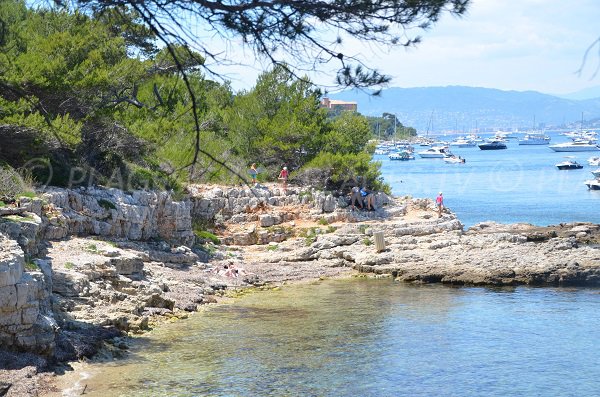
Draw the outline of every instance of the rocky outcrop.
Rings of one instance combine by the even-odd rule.
[[[191,205],[189,201],[174,201],[171,195],[166,192],[135,191],[130,194],[116,189],[90,188],[73,189],[49,189],[42,194],[42,198],[48,205],[44,214],[47,219],[44,230],[44,238],[51,240],[59,239],[69,236],[95,235],[114,238],[124,238],[132,240],[145,240],[156,238],[178,244],[192,245],[194,238],[191,225]]]
[[[41,269],[25,271],[24,253],[16,242],[0,234],[0,348],[24,350],[46,355],[51,355],[55,347],[55,337],[56,325],[50,307],[50,294],[47,285],[50,275]]]
[[[340,266],[352,267],[359,272],[390,275],[401,281],[412,282],[482,285],[550,285],[554,286],[581,285],[600,286],[600,249],[596,243],[591,244],[595,232],[597,241],[600,228],[590,224],[563,224],[555,227],[541,228],[523,224],[517,225],[481,224],[465,232],[462,225],[454,215],[447,212],[440,218],[434,215],[432,201],[413,200],[397,206],[405,208],[397,212],[402,215],[383,219],[373,218],[360,223],[347,223],[328,233],[316,234],[313,241],[294,239],[277,245],[277,249],[267,249],[246,259],[260,269],[260,262],[280,264],[314,262],[337,260]],[[380,252],[376,251],[372,237],[374,232],[383,232],[387,248]]]
[[[343,197],[336,197],[330,193],[314,189],[309,187],[305,188],[290,187],[285,191],[279,188],[268,188],[261,186],[254,188],[232,188],[226,189],[219,187],[206,187],[194,185],[188,187],[192,204],[192,216],[196,219],[212,220],[216,219],[229,220],[246,220],[245,215],[266,207],[279,208],[305,206],[314,215],[330,214],[348,207],[348,201]],[[382,193],[376,193],[375,198],[375,207],[379,208],[393,204],[393,199]],[[261,219],[261,226],[267,227],[277,224],[278,220],[266,216]]]

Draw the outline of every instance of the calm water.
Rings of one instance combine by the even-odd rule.
[[[374,156],[383,163],[382,169],[385,180],[391,184],[394,195],[406,195],[435,198],[439,191],[444,191],[445,203],[467,227],[479,222],[490,220],[505,223],[526,222],[542,226],[564,222],[585,221],[600,223],[600,191],[590,191],[583,182],[594,177],[589,171],[598,168],[587,165],[587,159],[592,156],[600,156],[600,151],[576,153],[557,153],[545,146],[519,146],[517,140],[511,139],[506,150],[483,151],[478,148],[451,148],[452,152],[467,159],[465,164],[447,164],[441,159],[422,159],[418,157],[413,161],[389,161],[386,156]],[[559,171],[554,164],[566,160],[564,156],[571,156],[585,167],[579,170]],[[564,142],[568,139],[555,133],[549,133],[552,139],[551,144]],[[427,148],[415,147],[416,152]]]
[[[88,367],[87,396],[467,396],[600,396],[600,366],[600,291],[591,289],[477,288],[452,288],[439,285],[412,286],[387,280],[354,279],[321,282],[317,285],[302,285],[246,296],[234,305],[214,307],[204,314],[163,327],[138,340],[128,360]]]

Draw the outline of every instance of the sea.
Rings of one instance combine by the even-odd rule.
[[[323,280],[246,294],[227,304],[211,305],[187,319],[163,325],[134,339],[125,358],[75,364],[77,371],[66,371],[63,382],[66,386],[56,395],[71,396],[266,397],[310,396],[321,397],[472,396],[503,397],[507,396],[532,397],[600,396],[600,288],[479,287],[407,284],[388,279],[353,278],[340,280]],[[586,159],[599,153],[555,153],[546,146],[521,146],[513,139],[506,150],[482,151],[477,148],[452,149],[467,160],[465,164],[447,164],[439,159],[419,159],[404,162],[392,161],[381,155],[383,173],[395,194],[434,198],[442,190],[447,205],[467,227],[483,221],[524,222],[541,225],[578,221],[600,222],[600,192],[589,191],[582,181],[592,177]],[[586,166],[582,170],[560,171],[554,165],[570,156]],[[562,135],[551,134],[553,143],[567,141]]]
[[[540,226],[552,225],[567,222],[589,222],[600,223],[600,191],[589,190],[584,181],[594,178],[590,171],[599,168],[587,165],[589,157],[600,156],[600,151],[590,152],[554,152],[546,145],[518,145],[518,139],[508,139],[507,150],[480,150],[477,146],[469,148],[457,148],[450,146],[451,152],[466,159],[465,164],[449,164],[440,159],[421,159],[416,152],[428,148],[415,145],[415,160],[393,161],[384,155],[375,155],[374,159],[383,163],[381,168],[385,181],[391,186],[393,195],[435,198],[439,192],[443,192],[445,206],[452,210],[467,228],[481,222],[492,221],[503,223],[525,222]],[[585,168],[576,170],[558,170],[555,164],[570,159],[579,162]],[[551,139],[550,144],[566,142],[570,139],[556,132],[545,132]],[[437,136],[444,140],[452,140],[451,136]],[[522,138],[522,134],[513,135]]]
[[[184,320],[165,325],[134,339],[129,355],[123,359],[77,365],[78,370],[70,375],[63,396],[160,396],[197,397],[317,396],[321,397],[472,396],[566,397],[600,395],[598,375],[600,367],[600,291],[596,289],[509,287],[500,288],[450,287],[442,285],[412,285],[385,279],[354,278],[343,280],[327,280],[245,295],[232,304],[213,306]]]

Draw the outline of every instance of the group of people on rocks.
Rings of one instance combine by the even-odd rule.
[[[352,188],[350,194],[350,205],[352,210],[356,210],[357,207],[371,211],[375,211],[375,196],[373,191],[364,186],[360,187],[357,185]],[[289,172],[287,166],[283,166],[278,176],[278,180],[281,182],[281,187],[285,192],[287,189],[287,184],[289,176]],[[258,184],[257,179],[258,173],[256,163],[252,163],[248,172],[252,179],[252,184],[257,185]],[[435,203],[439,217],[441,218],[444,207],[442,191],[441,193],[440,191]]]
[[[289,172],[287,166],[283,166],[278,176],[278,180],[280,181],[282,189],[287,191],[287,183],[289,176]],[[257,179],[259,171],[258,171],[256,163],[252,163],[248,172],[252,180],[252,184],[257,185],[258,183]]]
[[[371,190],[363,186],[363,187],[354,186],[351,190],[350,195],[350,205],[352,210],[355,210],[357,206],[361,209],[365,209],[369,211],[375,211],[374,196],[374,192]]]

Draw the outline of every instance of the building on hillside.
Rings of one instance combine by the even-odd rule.
[[[349,102],[338,100],[334,100],[327,97],[323,97],[321,101],[321,106],[328,109],[332,111],[352,111],[357,112],[357,102]]]

